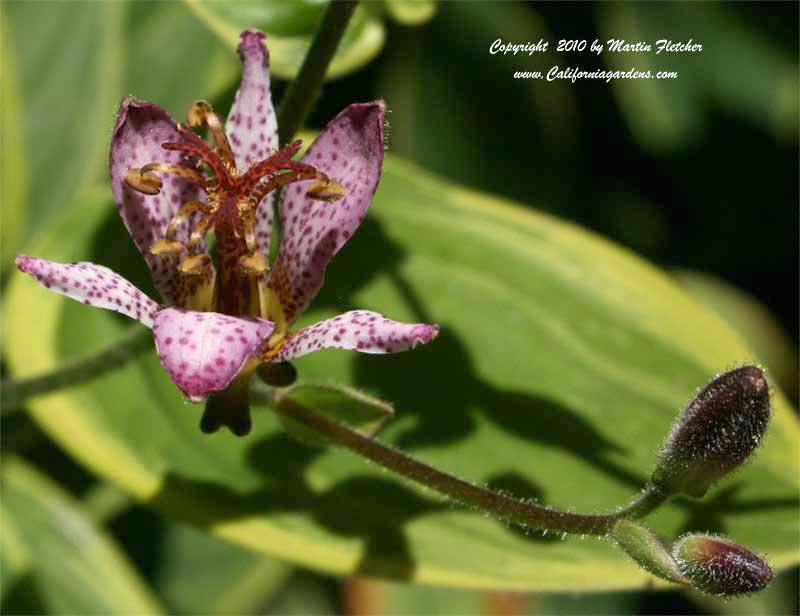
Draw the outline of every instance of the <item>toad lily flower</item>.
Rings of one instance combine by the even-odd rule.
[[[240,436],[251,430],[246,388],[253,371],[264,362],[280,363],[323,348],[350,349],[368,353],[400,352],[431,341],[439,331],[435,325],[398,323],[368,310],[351,311],[292,333],[290,329],[320,290],[328,262],[343,247],[364,218],[380,179],[384,148],[384,103],[351,104],[329,123],[300,163],[293,160],[301,142],[278,149],[277,123],[270,95],[267,52],[263,33],[249,29],[241,34],[238,50],[243,63],[243,77],[225,128],[209,103],[201,101],[189,106],[186,124],[177,124],[162,108],[128,97],[122,102],[111,143],[110,168],[112,191],[121,217],[148,266],[165,303],[158,304],[113,271],[92,263],[59,264],[19,254],[16,265],[49,289],[90,305],[120,312],[152,328],[159,359],[172,380],[192,402],[211,397],[200,425],[205,432],[214,432],[223,424]],[[275,189],[283,187],[280,203],[281,236],[277,259],[269,265]],[[211,146],[190,129],[207,125],[215,145]],[[216,260],[210,255],[204,237],[212,231],[216,238]]]

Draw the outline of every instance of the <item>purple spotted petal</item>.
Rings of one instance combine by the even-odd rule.
[[[374,195],[380,178],[384,152],[384,104],[380,102],[351,105],[341,112],[326,128],[311,147],[303,161],[316,167],[346,188],[347,194],[340,201],[328,202],[310,199],[305,194],[310,182],[298,182],[284,189],[281,205],[282,236],[279,254],[270,283],[279,296],[289,323],[293,322],[307,307],[323,284],[325,270],[329,261],[349,239],[364,218]]]
[[[153,162],[181,163],[185,160],[182,153],[163,149],[160,145],[166,141],[182,141],[174,121],[167,112],[157,106],[128,97],[121,104],[111,143],[110,169],[112,190],[119,212],[135,243],[151,270],[155,284],[166,301],[171,304],[178,302],[184,292],[176,267],[179,260],[159,258],[149,253],[149,249],[153,242],[165,237],[167,226],[183,203],[197,198],[203,192],[176,176],[156,172],[164,183],[159,195],[145,195],[133,190],[124,183],[123,176],[128,169],[137,168]],[[187,225],[182,225],[176,237],[178,241],[184,242],[188,238]],[[198,249],[206,251],[204,242]]]
[[[225,389],[274,330],[274,324],[265,320],[233,317],[211,312],[199,312],[168,308],[156,312],[153,330],[159,359],[172,380],[193,402],[201,401],[211,392]]]
[[[426,324],[407,324],[393,321],[377,313],[369,311],[350,311],[334,318],[319,322],[290,335],[271,361],[286,361],[325,348],[335,348],[355,350],[367,353],[394,353],[412,349],[419,344],[425,344],[432,341],[438,335],[439,326]]]
[[[63,264],[19,254],[16,258],[16,265],[22,271],[30,275],[46,288],[86,304],[119,312],[139,321],[147,327],[153,327],[153,318],[159,305],[126,280],[106,267],[87,262]]]
[[[226,128],[238,167],[243,170],[266,157],[278,147],[278,132],[276,118],[270,92],[270,80],[268,72],[268,52],[264,44],[265,34],[256,30],[246,30],[241,34],[238,51],[243,64],[242,80],[227,121]],[[273,221],[274,193],[269,193],[260,203],[256,216],[256,242],[259,250],[265,255],[269,255]]]
[[[268,72],[268,52],[264,44],[265,35],[259,31],[250,29],[241,33],[238,50],[243,66],[242,79],[226,124],[226,129],[234,154],[238,168],[245,170],[254,163],[264,159],[278,147],[278,136],[276,119],[270,92],[270,80]]]

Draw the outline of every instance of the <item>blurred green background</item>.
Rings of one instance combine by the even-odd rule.
[[[365,2],[347,35],[308,126],[318,129],[349,102],[384,98],[390,107],[390,151],[449,181],[504,197],[591,229],[671,272],[690,294],[733,326],[765,363],[794,406],[797,402],[798,278],[798,3],[550,3],[418,2]],[[692,594],[664,590],[591,593],[504,593],[481,590],[465,591],[331,577],[228,543],[141,504],[63,451],[27,413],[4,413],[2,533],[3,613],[113,613],[123,605],[138,613],[219,614],[274,613],[530,614],[549,613],[797,613],[798,570],[785,571],[763,595],[726,603]],[[2,3],[2,265],[4,301],[14,252],[46,241],[47,230],[80,199],[92,223],[110,198],[102,171],[117,102],[126,93],[161,104],[179,118],[189,101],[208,97],[224,113],[234,94],[240,69],[233,48],[237,32],[246,25],[267,29],[277,101],[300,62],[325,5],[316,2],[28,3],[12,1]],[[613,37],[633,40],[665,37],[703,42],[702,55],[635,58],[637,66],[681,71],[678,81],[554,82],[514,80],[513,72],[570,64],[588,68],[627,68],[631,56],[577,55],[491,56],[490,42],[573,39],[604,40]],[[146,289],[146,273],[126,264],[130,248],[92,249]],[[399,167],[390,188],[401,200],[406,172],[409,199],[417,195],[413,168]],[[110,209],[98,219],[102,237],[125,243],[118,222]],[[349,289],[321,297],[330,307],[349,303]],[[383,241],[379,225],[366,230],[372,244]],[[382,259],[392,262],[402,250],[390,244]],[[296,449],[285,446],[289,468]],[[597,573],[586,567],[587,584]]]

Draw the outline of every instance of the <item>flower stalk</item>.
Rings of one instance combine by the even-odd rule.
[[[772,574],[769,564],[760,556],[726,538],[703,535],[684,536],[674,544],[637,522],[676,493],[655,481],[649,482],[638,496],[613,512],[584,514],[558,510],[470,483],[385,445],[338,420],[340,409],[297,398],[292,389],[255,388],[250,392],[254,400],[267,404],[281,416],[285,424],[293,424],[320,437],[320,441],[344,447],[380,466],[456,502],[475,508],[501,521],[528,529],[567,534],[589,535],[608,540],[624,551],[645,570],[667,581],[693,587],[703,592],[725,596],[734,596],[760,590],[770,582]],[[682,453],[687,429],[698,443],[712,442],[713,446],[704,448],[688,448],[693,460],[709,460],[706,464],[693,464],[675,476],[694,478],[718,477],[718,454],[733,451],[737,454],[735,462],[741,464],[755,446],[749,447],[744,455],[740,454],[738,431],[727,430],[732,416],[737,423],[756,424],[760,429],[754,441],[759,442],[769,416],[768,386],[761,370],[753,366],[746,366],[718,376],[692,401],[668,439],[664,451]],[[701,414],[708,422],[698,420],[698,400],[714,411]],[[654,475],[658,477],[663,465],[661,459]]]
[[[4,380],[0,386],[0,398],[2,398],[2,415],[10,414],[22,408],[28,398],[49,393],[67,387],[81,384],[120,368],[143,352],[151,348],[152,338],[148,331],[133,327],[120,338],[94,353],[77,359],[47,374],[23,380]]]
[[[295,80],[290,84],[278,111],[279,143],[283,145],[289,142],[302,125],[309,113],[320,91],[329,65],[333,58],[358,3],[357,0],[334,0],[329,3],[317,32]]]
[[[322,436],[329,441],[345,448],[381,466],[459,503],[485,511],[493,517],[530,529],[546,530],[552,532],[605,537],[620,517],[619,513],[597,514],[581,514],[562,511],[509,496],[458,478],[385,445],[327,417],[318,411],[310,409],[279,393],[273,395],[255,386],[251,392],[253,401],[269,402],[271,408],[283,416]]]
[[[665,502],[670,499],[670,495],[652,484],[648,483],[637,496],[628,503],[615,512],[619,518],[636,519],[644,517],[656,509]]]

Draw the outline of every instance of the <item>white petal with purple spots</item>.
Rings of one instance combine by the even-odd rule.
[[[239,169],[245,170],[251,165],[264,159],[273,151],[278,150],[278,131],[275,112],[272,102],[268,69],[269,56],[264,44],[265,34],[256,30],[245,30],[240,36],[238,51],[243,64],[243,73],[241,83],[226,123],[226,130]],[[273,219],[274,193],[269,193],[261,202],[256,213],[256,242],[260,251],[269,256]]]
[[[394,321],[374,312],[358,310],[345,313],[334,318],[322,321],[291,334],[271,361],[286,361],[325,348],[333,348],[346,349],[375,354],[400,352],[411,349],[420,344],[426,344],[435,338],[439,330],[438,326],[426,324],[407,324]]]
[[[244,170],[253,164],[266,158],[270,152],[278,149],[278,133],[276,119],[271,96],[268,68],[268,52],[264,44],[265,34],[256,30],[245,30],[240,36],[238,51],[243,64],[243,74],[239,89],[236,94],[226,125],[226,130],[235,156],[237,167]]]
[[[19,254],[16,259],[16,265],[22,271],[30,275],[46,288],[81,302],[85,304],[118,312],[137,320],[147,327],[153,327],[153,320],[158,304],[122,277],[106,267],[86,262],[63,264]]]
[[[157,351],[160,361],[174,383],[193,401],[200,402],[211,392],[225,389],[239,373],[250,358],[257,353],[260,347],[273,332],[275,324],[262,319],[241,318],[210,312],[199,312],[168,308],[157,312],[153,328]]]
[[[176,124],[166,111],[157,106],[128,97],[121,104],[111,144],[110,167],[112,192],[120,214],[136,245],[152,272],[154,283],[168,304],[174,303],[179,294],[180,282],[177,267],[178,260],[165,259],[152,255],[149,250],[154,241],[164,238],[168,224],[185,202],[198,198],[203,192],[186,181],[174,175],[155,172],[162,181],[161,192],[156,195],[144,195],[130,188],[123,180],[124,173],[132,168],[139,168],[150,163],[185,163],[185,157],[181,152],[164,150],[161,146],[164,141],[183,142],[182,138],[176,129]],[[188,225],[182,225],[175,238],[184,243],[188,238]],[[206,248],[204,241],[198,248],[204,253]]]
[[[380,178],[384,153],[384,123],[385,107],[383,102],[350,105],[331,121],[311,147],[303,161],[314,166],[345,187],[347,193],[341,200],[334,202],[314,200],[305,195],[311,182],[298,182],[284,190],[280,207],[282,235],[279,254],[270,286],[279,294],[288,322],[293,322],[308,306],[323,284],[325,270],[329,261],[351,237],[364,218],[373,198]]]

